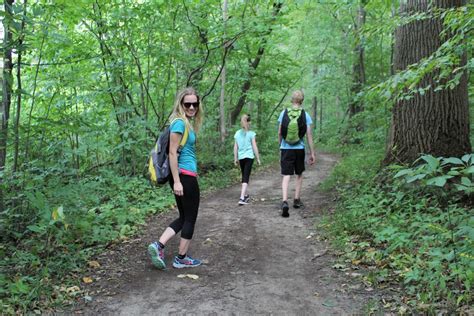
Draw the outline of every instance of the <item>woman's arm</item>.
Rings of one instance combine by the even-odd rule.
[[[316,160],[315,158],[315,154],[313,142],[312,129],[312,125],[307,125],[307,138],[308,144],[310,148],[310,154],[309,163],[310,165],[314,164]]]
[[[260,159],[259,152],[256,141],[256,140],[255,136],[252,140],[252,145],[253,151],[257,159],[257,161],[259,165],[261,164]]]
[[[234,143],[234,164],[237,165],[238,161],[238,145],[236,140]]]
[[[278,143],[281,144],[282,139],[281,128],[281,124],[279,124],[278,135]]]
[[[178,149],[182,138],[182,134],[171,132],[170,135],[169,154],[169,158],[170,168],[174,182],[173,188],[174,194],[179,196],[183,195],[183,188],[179,178],[178,161]]]

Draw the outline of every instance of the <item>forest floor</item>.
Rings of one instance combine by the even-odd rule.
[[[165,249],[167,270],[158,270],[153,267],[147,253],[147,245],[159,236],[177,214],[174,210],[151,217],[139,236],[112,247],[95,259],[101,265],[89,270],[93,282],[85,285],[86,295],[74,309],[74,313],[92,315],[121,315],[204,314],[289,315],[300,314],[323,315],[367,314],[374,302],[380,301],[382,294],[362,282],[359,272],[349,269],[340,270],[336,255],[317,227],[323,215],[331,212],[334,199],[332,193],[318,191],[318,184],[327,177],[337,161],[337,156],[318,152],[316,165],[306,167],[301,198],[305,205],[305,209],[293,209],[290,198],[290,218],[280,217],[281,179],[278,166],[251,175],[249,190],[252,203],[239,207],[237,203],[240,192],[240,183],[208,194],[202,198],[194,237],[189,254],[205,261],[202,266],[190,269],[174,269],[171,265],[173,257],[176,253],[179,238],[172,239]],[[290,197],[293,192],[295,182],[292,177],[290,184]],[[186,274],[196,275],[199,279],[192,279]]]

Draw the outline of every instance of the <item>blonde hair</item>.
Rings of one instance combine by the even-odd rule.
[[[194,117],[192,126],[195,131],[198,132],[200,127],[201,127],[204,113],[203,106],[199,96],[196,91],[193,87],[186,87],[177,93],[175,100],[173,111],[170,120],[171,121],[176,118],[184,119],[185,124],[191,125],[190,121],[186,116],[184,109],[183,100],[185,96],[190,95],[195,95],[197,98],[198,103],[199,101],[199,106]]]
[[[303,91],[299,90],[297,90],[293,92],[291,100],[292,103],[296,103],[301,105],[303,103],[304,99],[304,95]]]
[[[245,115],[242,115],[240,122],[241,126],[243,130],[248,131],[249,129],[249,124],[248,120],[250,117],[251,116],[247,114],[243,114]]]

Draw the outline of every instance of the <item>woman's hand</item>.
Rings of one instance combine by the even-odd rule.
[[[181,182],[175,182],[173,186],[173,190],[174,194],[178,196],[182,196],[184,194],[183,190],[183,186],[182,186]]]
[[[257,159],[258,165],[261,165],[261,162],[259,158]]]
[[[238,160],[236,159],[234,159],[234,165],[237,166],[238,164]]]

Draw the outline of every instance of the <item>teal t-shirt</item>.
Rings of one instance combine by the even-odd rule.
[[[305,144],[304,139],[302,139],[297,143],[293,145],[288,144],[288,143],[282,138],[280,146],[280,149],[305,149]],[[307,127],[311,125],[313,123],[311,118],[309,114],[305,111],[306,117],[306,123]],[[281,124],[283,119],[284,111],[286,110],[283,110],[280,114],[278,120],[279,124]]]
[[[237,143],[238,147],[238,159],[240,160],[246,158],[254,159],[255,158],[252,145],[252,140],[256,137],[256,133],[252,131],[246,131],[242,129],[240,129],[235,133],[234,138]]]
[[[197,161],[195,148],[196,136],[195,132],[189,128],[188,138],[179,155],[178,160],[178,168],[193,172],[193,173],[197,173]],[[170,133],[178,133],[183,135],[185,130],[185,124],[182,119],[178,119],[173,122],[170,127]]]

